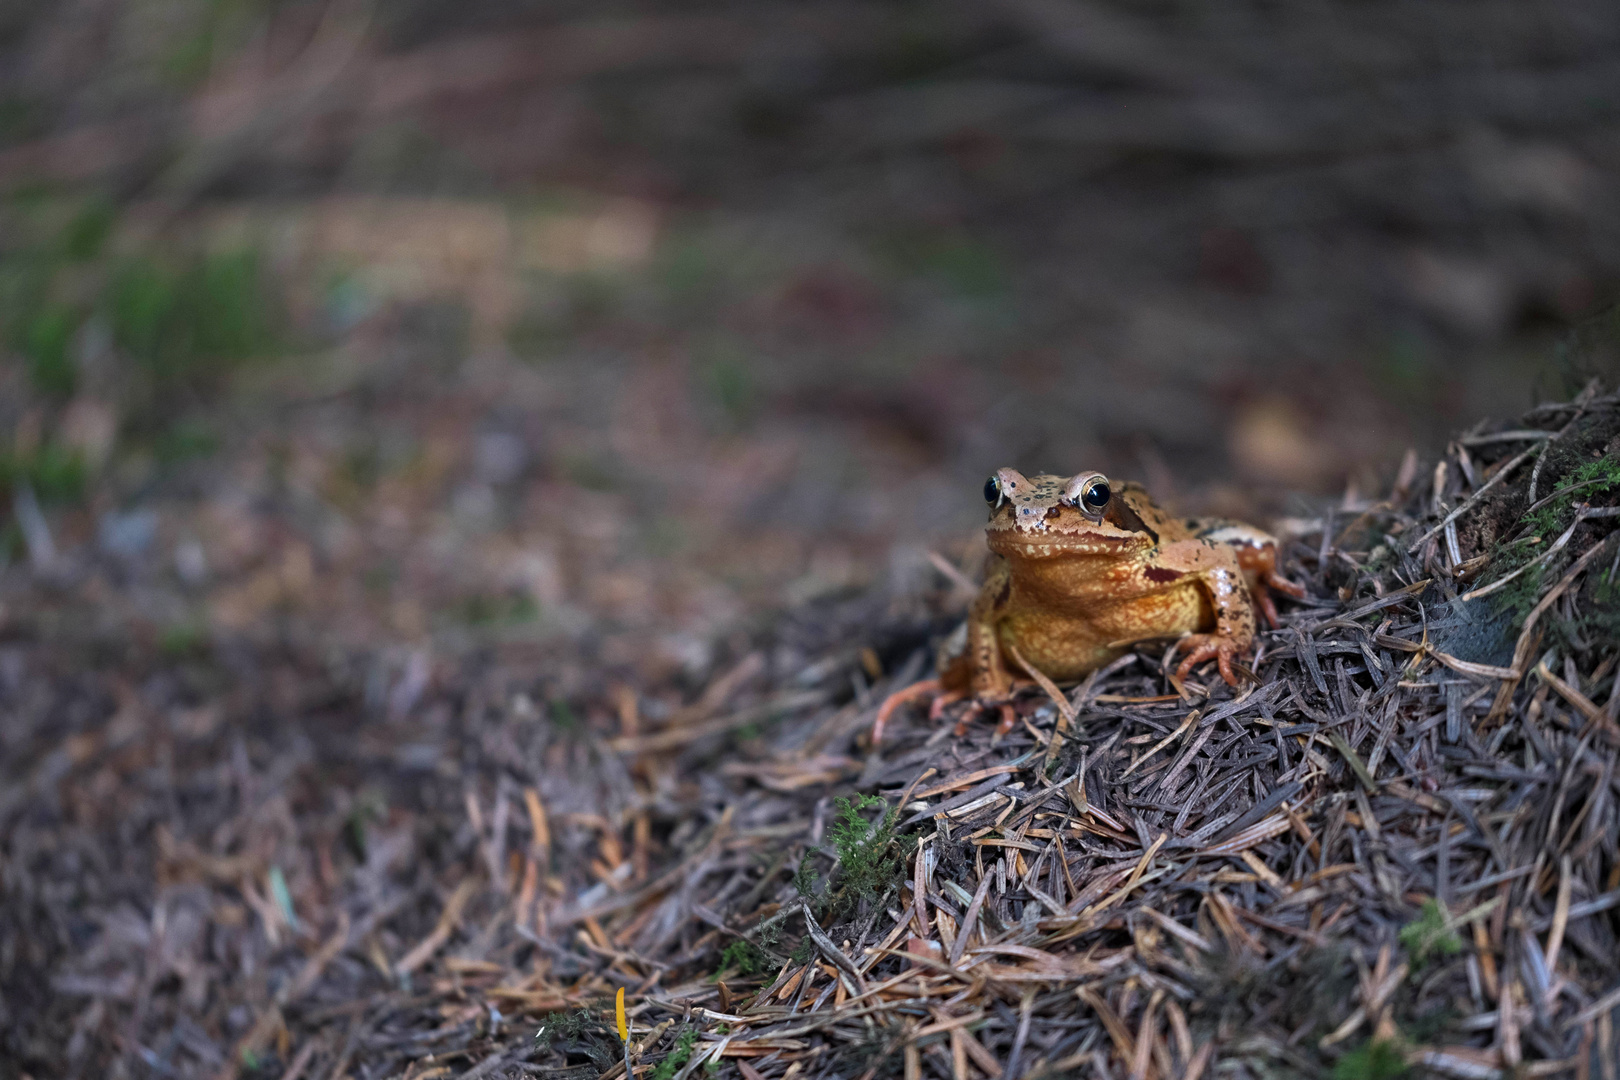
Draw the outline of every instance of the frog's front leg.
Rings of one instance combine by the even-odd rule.
[[[947,692],[936,699],[930,713],[930,720],[937,720],[948,703],[970,695],[973,703],[956,725],[955,734],[962,737],[974,718],[985,711],[996,710],[1001,714],[996,736],[1005,736],[1016,723],[1016,714],[1009,701],[1014,689],[1014,678],[1008,669],[1006,655],[1000,636],[1001,621],[1011,594],[1011,574],[1006,562],[997,559],[973,604],[963,628],[960,651],[948,656],[941,654],[941,687]]]
[[[1186,635],[1178,643],[1176,648],[1190,650],[1177,667],[1176,678],[1185,678],[1196,665],[1210,659],[1216,659],[1222,679],[1235,688],[1242,685],[1233,665],[1242,657],[1252,643],[1255,632],[1255,617],[1246,583],[1236,555],[1229,547],[1193,540],[1166,545],[1163,562],[1175,568],[1186,568],[1207,594],[1216,620],[1212,631]]]
[[[966,656],[971,674],[970,688],[974,697],[982,704],[995,704],[1004,701],[1012,693],[1013,683],[999,639],[1000,618],[1010,596],[1012,584],[1010,571],[1005,561],[997,560],[973,604],[967,620]]]

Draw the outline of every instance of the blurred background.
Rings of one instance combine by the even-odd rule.
[[[306,634],[340,647],[565,642],[605,664],[701,676],[719,639],[780,606],[931,573],[930,548],[972,570],[982,477],[996,467],[1136,476],[1179,507],[1270,516],[1381,487],[1408,446],[1431,450],[1483,415],[1512,415],[1613,355],[1569,335],[1620,296],[1620,13],[1608,0],[1319,0],[1013,0],[667,4],[517,0],[2,0],[0,10],[0,475],[5,487],[0,579],[53,582],[92,602],[89,618],[171,656],[229,639]]]

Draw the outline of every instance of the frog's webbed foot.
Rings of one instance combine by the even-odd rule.
[[[974,695],[962,690],[944,690],[940,678],[919,681],[890,694],[880,705],[871,732],[871,744],[874,748],[881,744],[885,728],[894,714],[906,705],[931,698],[928,716],[930,722],[938,722],[950,706],[965,699],[970,703],[955,724],[953,733],[957,738],[965,735],[970,725],[986,713],[997,710],[1000,717],[995,736],[998,740],[1010,732],[1018,722],[1017,714],[1012,704],[1012,688],[1005,694]]]
[[[940,708],[939,698],[942,697],[940,680],[936,678],[917,682],[892,693],[883,701],[878,710],[871,732],[871,743],[874,748],[881,743],[884,729],[889,719],[897,709],[911,702],[937,695],[931,710],[931,718],[935,709]]]
[[[1234,638],[1215,634],[1191,634],[1177,641],[1176,650],[1186,649],[1190,650],[1177,667],[1175,675],[1177,679],[1185,679],[1196,665],[1215,658],[1222,678],[1233,688],[1241,687],[1241,680],[1233,666],[1242,657],[1242,648]]]
[[[1280,575],[1274,568],[1265,568],[1257,575],[1253,592],[1254,599],[1268,627],[1274,629],[1281,626],[1281,620],[1271,593],[1276,591],[1297,600],[1305,600],[1306,592],[1303,586],[1297,584]]]
[[[1275,629],[1281,627],[1280,616],[1269,590],[1262,583],[1254,591],[1254,599],[1264,622],[1268,628]]]
[[[961,692],[943,690],[941,680],[936,678],[920,681],[890,694],[880,705],[871,733],[871,743],[874,748],[880,745],[885,727],[892,716],[898,709],[910,703],[932,698],[929,710],[929,722],[937,722],[949,705],[962,699],[965,695]]]
[[[1017,723],[1017,714],[1010,700],[1002,699],[974,699],[972,705],[964,711],[954,728],[953,735],[959,738],[965,736],[971,724],[983,714],[992,710],[999,711],[1000,719],[992,740],[998,741],[1010,733]]]
[[[1297,600],[1306,599],[1306,589],[1278,573],[1276,543],[1274,539],[1250,527],[1236,523],[1215,522],[1198,534],[1229,542],[1250,585],[1249,591],[1267,624],[1274,628],[1280,626],[1280,619],[1271,592],[1276,591]]]
[[[1266,586],[1298,600],[1306,600],[1306,590],[1304,586],[1295,583],[1283,576],[1273,567],[1265,571],[1261,577],[1262,583]]]

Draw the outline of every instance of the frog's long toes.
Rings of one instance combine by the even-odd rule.
[[[880,706],[871,733],[871,743],[874,748],[880,745],[885,727],[892,714],[904,704],[932,694],[939,694],[941,684],[937,678],[918,682],[890,694]]]
[[[1277,629],[1281,625],[1279,613],[1268,591],[1259,589],[1256,596],[1257,601],[1268,627]]]
[[[997,741],[1010,733],[1017,723],[1017,713],[1011,703],[1005,703],[999,706],[1001,717],[994,736]]]
[[[937,723],[943,716],[946,709],[951,705],[963,699],[966,695],[959,691],[939,693],[934,699],[929,711],[929,723]]]
[[[1191,651],[1181,660],[1175,671],[1175,678],[1185,681],[1194,667],[1210,659],[1220,660],[1222,653],[1220,646],[1204,635],[1193,635],[1183,639],[1182,647],[1191,646]]]
[[[1306,589],[1281,575],[1274,570],[1269,570],[1264,576],[1264,584],[1297,600],[1304,600],[1306,596]]]

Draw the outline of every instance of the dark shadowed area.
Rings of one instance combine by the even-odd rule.
[[[0,0],[0,1077],[623,1077],[610,997],[629,987],[639,1079],[978,1076],[1499,1076],[1522,1063],[1615,1080],[1617,801],[1615,377],[1620,361],[1620,13],[1611,2],[1076,0],[678,4],[517,0]],[[1176,511],[1246,516],[1282,537],[1285,571],[1311,591],[1263,641],[1252,695],[1167,683],[1155,648],[1060,703],[1025,694],[1009,739],[909,726],[893,748],[864,739],[881,696],[925,674],[981,574],[984,476],[998,467],[1139,479]]]

